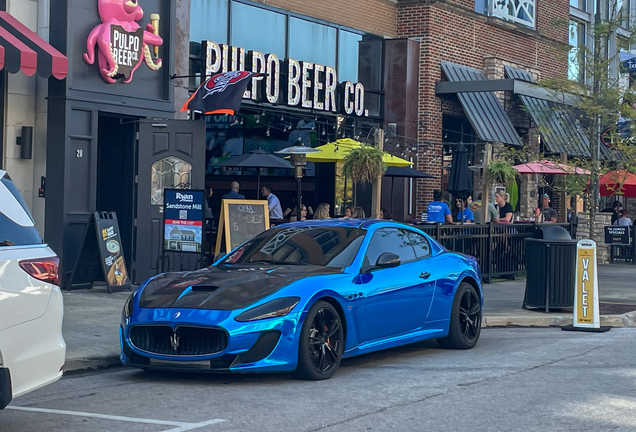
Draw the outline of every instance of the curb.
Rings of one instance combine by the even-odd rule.
[[[509,315],[511,316],[494,316],[482,318],[482,328],[519,327],[558,327],[572,323],[572,315],[559,315],[529,316]],[[621,315],[601,315],[600,325],[604,326],[619,327],[636,327],[636,311],[632,311]]]
[[[119,355],[112,355],[99,358],[92,358],[74,359],[66,360],[63,369],[64,373],[67,374],[91,371],[122,366]]]

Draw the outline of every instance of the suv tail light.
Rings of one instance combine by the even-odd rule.
[[[19,261],[19,266],[31,276],[39,280],[56,285],[59,285],[59,279],[58,275],[59,261],[58,257],[48,257],[39,259],[23,260]]]

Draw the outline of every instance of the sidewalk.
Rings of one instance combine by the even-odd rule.
[[[67,356],[65,371],[74,371],[119,365],[119,329],[122,307],[130,293],[126,291],[108,294],[105,287],[96,285],[92,290],[64,291],[65,312],[63,328],[63,332],[67,345]],[[525,290],[525,279],[484,285],[484,294],[483,327],[540,327],[559,326],[572,323],[572,314],[570,309],[547,314],[541,311],[521,309]],[[599,286],[601,306],[601,324],[619,327],[636,326],[636,265],[599,265]],[[607,314],[603,310],[610,310]]]

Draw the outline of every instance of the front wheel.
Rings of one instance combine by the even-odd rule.
[[[344,350],[344,331],[341,319],[337,311],[330,303],[323,301],[317,301],[310,309],[307,315],[300,334],[298,364],[295,374],[295,378],[310,380],[322,380],[330,378],[338,369]]]
[[[480,299],[475,288],[467,282],[461,282],[458,288],[453,302],[450,321],[449,333],[447,337],[438,340],[439,345],[445,348],[458,349],[469,349],[475,346],[480,336],[482,315]]]

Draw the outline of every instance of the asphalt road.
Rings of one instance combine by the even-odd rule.
[[[469,351],[441,350],[433,341],[347,360],[332,380],[320,382],[297,381],[286,375],[203,375],[155,374],[126,369],[113,369],[105,372],[68,376],[57,383],[17,399],[7,410],[0,412],[0,432],[101,431],[382,431],[567,431],[636,431],[636,328],[624,328],[601,334],[564,332],[559,329],[486,329],[477,347]]]

